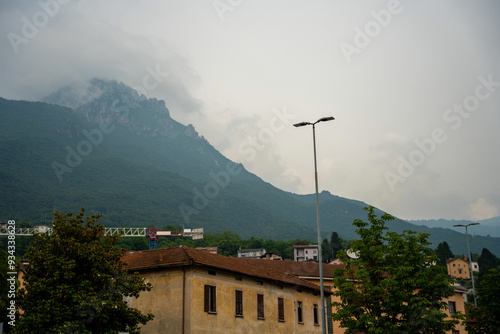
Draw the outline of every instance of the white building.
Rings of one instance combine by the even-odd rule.
[[[238,257],[243,258],[241,257],[248,258],[252,258],[259,259],[266,254],[266,250],[263,248],[259,249],[239,249],[238,252]]]
[[[479,272],[479,267],[478,262],[471,262],[472,264],[472,271]]]
[[[295,245],[293,246],[294,252],[294,261],[318,261],[318,246],[316,245]]]

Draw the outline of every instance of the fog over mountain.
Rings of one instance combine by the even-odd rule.
[[[223,8],[210,1],[196,4],[169,0],[140,2],[81,0],[55,1],[0,1],[0,96],[9,99],[38,101],[69,84],[85,92],[68,97],[67,106],[75,106],[96,96],[100,91],[85,91],[85,84],[93,78],[122,82],[146,97],[164,101],[172,118],[181,124],[189,124],[223,155],[266,181],[285,191],[301,194],[314,193],[314,183],[311,127],[293,128],[294,123],[304,121],[313,122],[321,117],[334,116],[335,121],[317,126],[317,152],[320,189],[345,198],[355,198],[406,219],[452,219],[479,220],[500,216],[500,157],[497,153],[500,140],[500,45],[499,22],[500,3],[493,1],[388,2],[379,0],[368,2],[241,1],[233,1]]]
[[[246,237],[274,238],[280,240],[297,238],[315,240],[316,212],[315,196],[311,194],[301,195],[279,189],[246,169],[244,165],[227,158],[190,124],[184,125],[172,117],[165,101],[147,97],[121,82],[98,79],[92,79],[84,85],[65,86],[44,98],[44,102],[14,101],[0,98],[0,155],[3,159],[0,175],[0,220],[12,219],[38,224],[49,224],[53,210],[65,212],[77,211],[84,206],[89,213],[103,214],[102,221],[106,226],[133,227],[176,225],[181,224],[188,228],[203,227],[206,232],[214,233],[228,230]],[[363,207],[373,204],[338,196],[323,190],[320,195],[322,234],[325,239],[334,231],[347,240],[356,237],[352,223],[356,219],[367,219]],[[393,231],[412,230],[431,234],[429,238],[435,248],[439,242],[447,241],[456,254],[465,253],[464,235],[448,229],[417,226],[397,218],[387,226]],[[489,236],[474,236],[472,250],[479,254],[484,246],[496,254],[500,253],[500,239]]]

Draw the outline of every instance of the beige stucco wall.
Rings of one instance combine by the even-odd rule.
[[[311,292],[297,287],[284,285],[282,290],[276,282],[261,280],[262,286],[255,277],[238,275],[218,270],[210,270],[217,275],[210,275],[207,269],[199,267],[185,268],[185,312],[184,333],[200,334],[225,333],[267,333],[271,334],[282,333],[290,334],[295,333],[321,333],[321,327],[314,324],[313,304],[320,304],[319,292],[315,295]],[[143,334],[155,334],[166,333],[173,334],[182,333],[182,289],[183,273],[180,268],[171,270],[140,272],[154,286],[150,292],[143,292],[138,299],[130,300],[131,306],[138,308],[144,312],[152,312],[156,318],[141,329]],[[206,284],[215,285],[217,290],[217,314],[210,314],[204,311],[204,288]],[[235,317],[235,289],[243,290],[243,317]],[[264,294],[264,320],[257,319],[257,293]],[[284,297],[285,322],[278,322],[278,297]],[[303,309],[303,324],[298,323],[296,306],[298,301],[302,301]],[[321,316],[318,312],[318,320],[321,321]]]
[[[145,334],[176,333],[182,333],[182,302],[183,280],[183,272],[180,268],[159,271],[155,270],[140,272],[141,276],[145,277],[149,283],[153,286],[151,291],[147,292],[142,292],[138,298],[133,298],[129,301],[131,306],[140,310],[144,313],[151,313],[155,315],[154,320],[149,322],[143,327],[141,332]]]

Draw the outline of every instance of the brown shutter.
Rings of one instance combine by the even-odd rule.
[[[210,287],[207,285],[205,285],[204,288],[204,311],[207,312],[209,311],[209,291]]]
[[[212,286],[212,310],[210,311],[215,312],[216,312],[217,308],[216,307],[216,286]]]
[[[278,297],[278,318],[280,321],[284,321],[284,299],[280,297]]]

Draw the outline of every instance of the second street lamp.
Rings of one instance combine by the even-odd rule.
[[[318,182],[317,164],[316,153],[315,125],[320,122],[324,122],[334,120],[334,117],[322,117],[314,123],[304,122],[294,124],[295,127],[300,127],[308,125],[312,125],[313,129],[313,141],[314,159],[315,179],[316,201],[317,228],[318,248],[319,273],[320,279],[320,288],[321,304],[322,326],[321,324],[323,334],[326,334],[326,328],[324,298],[323,268],[322,261],[322,252],[321,243],[320,224],[319,205]]]
[[[477,304],[475,288],[474,279],[472,268],[472,262],[469,244],[468,233],[468,227],[474,225],[479,225],[479,223],[469,223],[471,224],[463,225],[462,224],[452,225],[455,227],[465,227],[468,252],[469,262],[469,270],[472,282],[472,283],[474,302],[475,307],[477,308]]]

